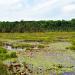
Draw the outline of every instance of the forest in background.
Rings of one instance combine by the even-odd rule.
[[[21,32],[19,33],[28,32],[48,32],[52,31],[50,32],[58,31],[62,31],[60,32],[64,31],[69,32],[75,31],[75,19],[71,19],[73,20],[67,20],[69,21],[64,20],[60,20],[52,21],[54,20],[42,21],[18,21],[12,22],[6,21],[8,22],[3,21],[2,23],[0,20],[0,32],[6,33],[4,32],[8,33]]]

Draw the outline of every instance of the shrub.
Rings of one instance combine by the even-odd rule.
[[[69,49],[69,47],[66,47],[66,49]]]
[[[17,56],[16,57],[16,52],[12,52],[9,54],[6,49],[0,47],[0,60],[5,60],[9,58],[16,58]]]
[[[1,47],[0,48],[0,53],[7,53],[7,50]]]
[[[24,44],[26,43],[22,44],[15,44],[11,47],[15,48],[19,48],[18,47],[22,48],[27,47],[25,48],[30,48],[34,47],[34,45],[28,44]]]
[[[61,64],[58,64],[57,66],[58,68],[62,68],[65,67]]]
[[[17,57],[16,52],[12,52],[10,55],[11,58],[16,58]]]
[[[4,60],[10,57],[9,56],[7,53],[7,50],[1,47],[0,48],[0,60]]]
[[[75,40],[73,40],[72,43],[72,45],[75,45]]]
[[[31,50],[31,48],[26,48],[26,50]]]
[[[0,60],[0,75],[9,75],[7,69],[7,68]]]
[[[39,46],[38,44],[38,48],[44,48],[45,46],[41,44]]]
[[[6,53],[7,54],[0,54],[0,60],[5,60],[11,57],[10,56],[10,55]]]
[[[0,40],[0,46],[4,45],[3,44],[2,40],[1,42]]]
[[[75,46],[74,45],[69,47],[71,50],[75,50]]]

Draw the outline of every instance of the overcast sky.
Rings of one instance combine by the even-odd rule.
[[[1,21],[5,20],[3,21],[8,21],[23,20],[48,20],[51,19],[49,20],[54,19],[54,20],[61,19],[68,19],[75,18],[75,0],[0,0],[0,19]]]

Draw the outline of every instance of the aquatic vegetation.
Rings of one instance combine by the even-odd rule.
[[[12,33],[10,34],[6,33],[0,33],[1,37],[0,40],[5,44],[1,45],[0,50],[0,59],[2,62],[3,60],[5,64],[9,62],[11,63],[14,61],[10,61],[14,59],[17,60],[15,61],[21,64],[21,71],[24,71],[24,66],[23,61],[24,62],[30,67],[28,67],[29,69],[32,64],[33,66],[34,71],[36,74],[34,75],[37,75],[39,73],[41,75],[43,74],[41,73],[45,73],[45,75],[51,75],[48,73],[52,72],[56,72],[57,74],[58,75],[58,73],[69,72],[74,71],[75,59],[74,55],[75,56],[73,49],[75,48],[71,46],[75,46],[74,43],[75,35],[74,37],[75,33],[75,32],[39,32],[35,33]],[[12,46],[10,47],[14,49],[9,50],[8,51],[7,46]],[[73,45],[72,43],[73,40]],[[21,49],[23,50],[18,50]]]
[[[16,52],[11,52],[10,55],[11,58],[16,58],[17,57]]]
[[[0,47],[0,60],[5,60],[11,58],[9,59],[14,58],[16,58],[17,57],[15,52],[12,52],[8,53],[8,51],[4,48]]]
[[[2,63],[2,61],[0,61],[0,75],[10,75],[7,70],[7,66]]]
[[[41,44],[40,45],[39,43],[38,48],[45,48],[45,45]]]

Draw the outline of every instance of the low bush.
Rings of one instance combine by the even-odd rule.
[[[70,41],[72,45],[75,45],[75,39],[71,39]]]
[[[0,60],[0,75],[9,75],[8,70],[7,72],[7,68]]]
[[[46,47],[42,44],[39,44],[38,47],[39,48],[43,48]]]
[[[1,47],[0,48],[0,53],[7,53],[7,50]]]
[[[23,43],[25,44],[15,44],[11,47],[15,48],[19,48],[18,47],[22,48],[26,47],[27,48],[31,48],[35,46],[31,44],[27,44]]]
[[[0,60],[5,60],[9,58],[13,58],[17,57],[16,54],[16,52],[7,53],[9,52],[5,49],[4,48],[0,47]]]
[[[75,46],[74,45],[69,47],[71,50],[75,50]]]
[[[16,58],[17,57],[16,52],[11,52],[10,57],[12,58]]]
[[[0,46],[3,46],[4,43],[1,41],[0,42]]]
[[[0,60],[4,60],[10,57],[7,53],[7,50],[1,47],[0,48]]]
[[[71,49],[68,47],[66,47],[66,49]]]

